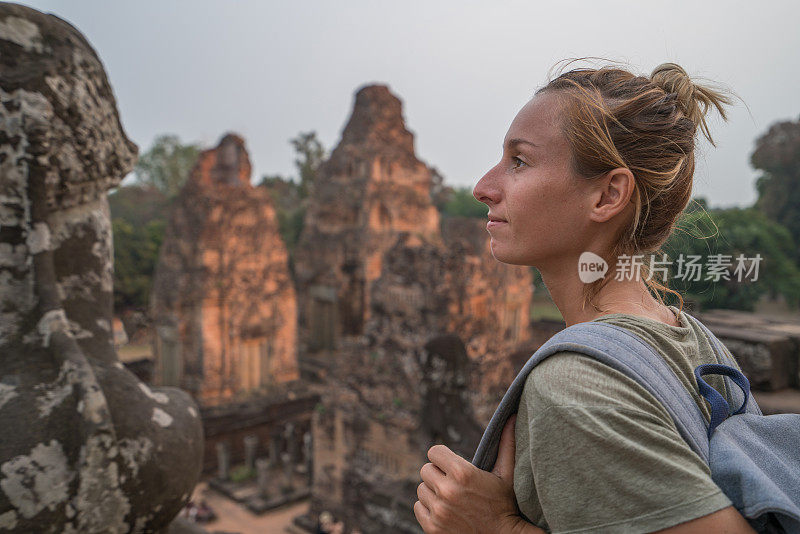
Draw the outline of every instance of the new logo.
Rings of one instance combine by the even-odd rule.
[[[586,251],[580,255],[578,263],[578,273],[582,282],[588,284],[602,278],[608,270],[608,264],[603,258],[598,255],[588,251]]]

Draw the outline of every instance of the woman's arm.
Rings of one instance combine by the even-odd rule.
[[[519,513],[513,489],[513,477],[515,454],[514,429],[516,415],[507,422],[502,433],[496,462],[492,473],[481,470],[443,445],[435,445],[428,450],[428,458],[432,461],[424,465],[420,471],[423,482],[418,486],[417,494],[419,499],[414,505],[415,516],[426,534],[452,533],[467,534],[471,533],[526,534],[544,534],[543,530],[524,520]]]
[[[491,473],[480,470],[441,444],[433,447],[427,452],[431,462],[424,465],[420,472],[424,481],[417,488],[419,501],[414,504],[414,513],[426,534],[483,532],[495,532],[499,534],[544,534],[543,530],[526,521],[519,515],[513,490],[513,479],[515,452],[514,431],[516,420],[515,414],[506,424],[501,439],[495,468]],[[723,534],[756,534],[745,518],[732,505],[708,515],[658,531],[657,534],[705,534],[712,532]]]

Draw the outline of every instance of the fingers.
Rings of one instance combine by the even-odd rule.
[[[432,463],[425,463],[420,470],[420,474],[423,481],[433,491],[438,494],[441,485],[445,478],[445,474],[437,466]]]
[[[413,506],[413,510],[416,518],[420,525],[426,533],[432,531],[432,523],[430,511],[419,501],[416,501]]]
[[[434,465],[438,467],[444,475],[458,484],[466,484],[474,473],[478,468],[473,465],[467,460],[454,452],[444,445],[439,444],[430,448],[428,452],[428,457]],[[438,487],[437,488],[437,495],[439,494]]]
[[[419,502],[423,504],[428,511],[431,509],[435,495],[434,491],[430,488],[423,482],[418,485],[417,494]]]
[[[461,464],[467,461],[451,450],[446,446],[438,443],[430,448],[427,455],[430,461],[442,470],[444,473],[449,475],[452,472],[461,468]]]

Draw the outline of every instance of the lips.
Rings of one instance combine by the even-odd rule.
[[[507,221],[491,214],[489,214],[488,218],[489,220],[487,224],[487,230],[491,229],[491,228],[500,226],[504,224],[507,224]]]

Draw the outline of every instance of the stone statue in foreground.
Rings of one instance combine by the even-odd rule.
[[[115,352],[112,337],[112,288],[113,260],[111,224],[106,194],[132,169],[138,148],[127,138],[119,121],[115,99],[99,58],[84,37],[65,21],[20,5],[0,4],[0,532],[154,532],[166,527],[188,499],[200,473],[203,436],[197,409],[188,394],[174,388],[151,389],[123,367]]]

